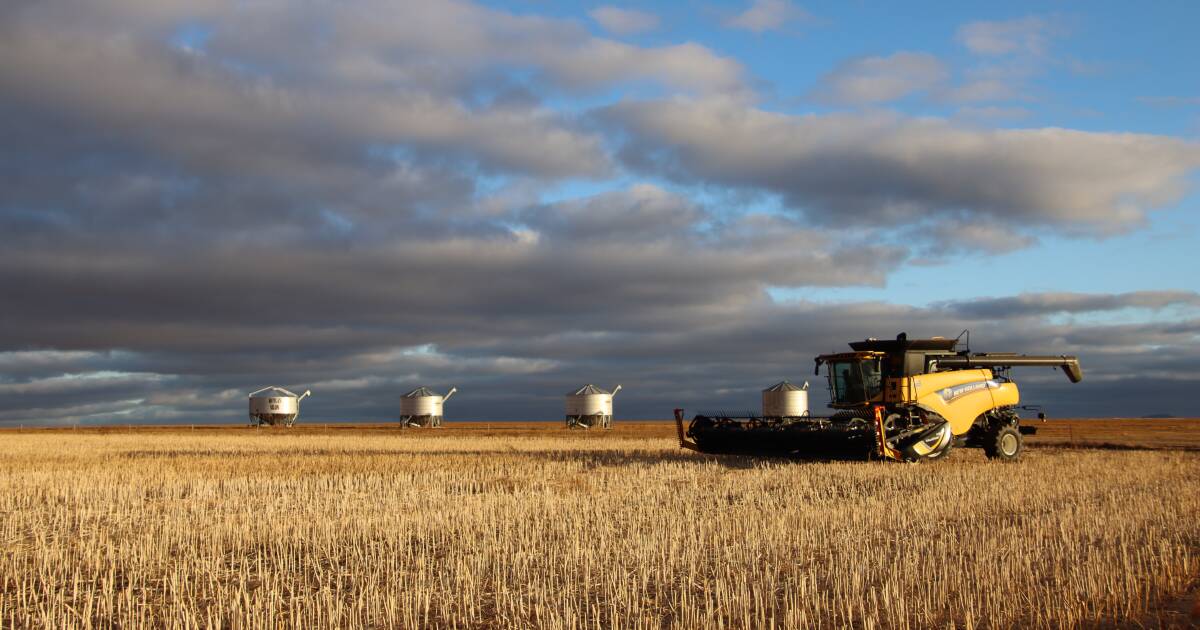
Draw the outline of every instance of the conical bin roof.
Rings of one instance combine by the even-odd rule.
[[[763,390],[764,393],[769,392],[796,391],[802,391],[806,390],[806,387],[800,387],[785,380]]]
[[[602,395],[611,395],[612,392],[592,384],[588,384],[566,395],[571,396]]]
[[[442,396],[426,387],[422,386],[415,389],[403,395],[402,397],[408,398]]]
[[[249,395],[252,398],[271,398],[298,397],[293,393],[280,387],[272,386],[254,392]]]

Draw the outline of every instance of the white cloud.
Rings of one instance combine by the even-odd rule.
[[[175,377],[171,375],[148,373],[133,373],[101,370],[97,371],[64,374],[17,383],[0,383],[0,396],[26,396],[44,394],[52,394],[61,395],[68,392],[87,391],[121,385],[158,383]]]
[[[1078,60],[1056,61],[1050,51],[1052,41],[1066,32],[1062,19],[1055,17],[1029,16],[1005,21],[976,21],[961,26],[956,33],[956,40],[981,60],[978,64],[968,69],[963,83],[940,91],[940,99],[953,103],[990,102],[1021,100],[1037,100],[1027,85],[1030,78],[1044,74],[1053,67],[1064,66],[1073,70],[1086,65]]]
[[[1039,16],[1029,16],[1022,18],[1005,21],[978,21],[969,23],[959,28],[956,35],[957,40],[974,53],[982,55],[1004,55],[1017,54],[1040,55],[1045,53],[1051,37],[1058,29],[1054,21]]]
[[[808,13],[788,0],[753,0],[752,5],[744,11],[725,20],[725,25],[730,27],[753,31],[758,33],[774,30],[779,30],[790,22],[797,20],[803,20],[809,17]]]
[[[878,56],[858,58],[844,62],[820,79],[814,93],[821,100],[829,103],[858,105],[885,102],[901,98],[912,93],[931,89],[947,80],[948,72],[944,64],[935,56],[926,53],[902,52],[885,57]]]
[[[731,59],[717,56],[701,45],[689,43],[653,48],[642,48],[610,40],[596,39],[573,48],[548,55],[539,62],[555,77],[565,85],[585,89],[591,86],[604,85],[627,80],[642,80],[659,81],[674,88],[699,92],[741,93],[746,91],[742,66]]]
[[[965,254],[1002,254],[1030,247],[1037,242],[1036,237],[1011,228],[997,221],[943,219],[934,222],[931,230],[932,236],[923,252],[926,256],[945,261],[948,256],[957,256]],[[930,229],[927,225],[921,225],[916,230]],[[919,235],[914,235],[913,242],[922,240]]]
[[[31,350],[24,351],[0,351],[0,369],[9,370],[51,367],[83,363],[105,358],[110,354],[90,351]]]
[[[605,5],[594,9],[589,12],[589,16],[608,31],[618,35],[630,35],[642,33],[654,30],[659,26],[659,19],[657,15],[647,12]]]

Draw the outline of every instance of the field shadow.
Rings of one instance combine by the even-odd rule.
[[[439,459],[485,458],[504,456],[543,461],[576,463],[586,469],[615,468],[661,464],[714,465],[731,470],[749,470],[772,464],[815,465],[834,463],[873,463],[877,461],[858,456],[794,454],[699,453],[682,449],[670,451],[640,450],[620,451],[616,450],[520,449],[420,450],[416,451],[378,448],[348,449],[297,448],[291,449],[237,450],[230,451],[174,449],[155,450],[151,449],[131,450],[118,453],[118,457],[129,460],[148,460],[157,459],[183,461],[215,458],[236,461],[265,457],[282,458],[321,458],[336,457],[361,458],[420,458]],[[1200,452],[1200,447],[1184,445],[1160,446],[1135,445],[1105,442],[1089,442],[1029,444],[1034,451],[1055,449],[1139,452]]]
[[[1138,445],[1107,442],[1049,442],[1045,443],[1030,444],[1029,447],[1035,449],[1093,450],[1126,451],[1159,452],[1200,452],[1200,446],[1184,445]]]
[[[178,449],[158,450],[147,449],[123,451],[118,454],[119,458],[136,460],[159,459],[184,460],[217,458],[235,460],[242,460],[266,456],[284,458],[322,458],[336,456],[353,458],[376,457],[452,459],[506,456],[548,461],[580,463],[586,468],[624,467],[669,463],[694,464],[716,464],[728,469],[753,469],[767,462],[799,461],[793,458],[741,455],[723,455],[696,453],[684,450],[663,452],[655,451],[564,450],[548,449],[477,449],[471,450],[413,451],[386,449],[332,449],[305,448],[291,449],[218,451]]]

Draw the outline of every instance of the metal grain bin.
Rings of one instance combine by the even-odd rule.
[[[785,380],[762,391],[762,413],[763,417],[779,418],[807,416],[809,412],[808,401],[808,391],[809,385],[806,381],[803,386],[797,386]]]
[[[299,404],[302,399],[311,395],[311,391],[307,390],[303,394],[298,396],[294,393],[281,387],[271,386],[256,391],[249,394],[249,416],[252,424],[283,425],[289,427],[295,423],[299,413]]]
[[[596,425],[605,428],[611,428],[613,409],[613,398],[622,387],[618,385],[611,391],[588,384],[566,395],[566,424],[568,428],[591,428]]]
[[[443,396],[426,387],[419,387],[401,396],[400,402],[400,421],[402,426],[417,427],[441,427],[443,418],[443,405],[457,390],[454,386]]]

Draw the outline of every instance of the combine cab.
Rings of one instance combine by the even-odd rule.
[[[786,418],[713,415],[696,415],[685,432],[682,408],[674,412],[681,446],[702,452],[764,454],[826,458],[860,458],[873,457],[901,461],[944,458],[954,446],[983,448],[990,459],[1015,460],[1020,456],[1023,435],[1035,433],[1035,427],[1021,427],[1018,413],[1020,398],[1017,384],[1009,378],[1010,368],[1028,366],[1059,367],[1074,384],[1082,380],[1082,371],[1077,357],[974,353],[959,349],[959,339],[909,339],[903,332],[894,340],[870,339],[849,344],[853,352],[816,356],[816,373],[825,366],[829,385],[831,416]]]

